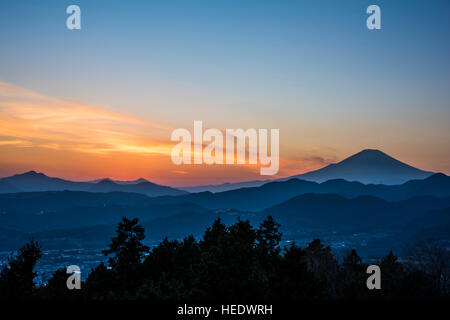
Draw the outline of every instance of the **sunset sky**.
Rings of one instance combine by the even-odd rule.
[[[88,180],[106,177],[124,180],[143,177],[158,183],[176,186],[242,181],[269,178],[259,175],[259,166],[191,165],[174,166],[169,155],[176,142],[170,141],[171,132],[178,127],[193,130],[193,120],[202,120],[206,128],[255,128],[280,129],[280,177],[306,172],[343,159],[363,149],[377,148],[402,161],[425,170],[450,173],[450,1],[424,1],[221,1],[105,1],[91,0],[19,1],[1,0],[0,5],[0,177],[32,170],[72,180]],[[66,27],[66,7],[72,4],[80,5],[83,29],[70,31]],[[375,3],[381,7],[382,29],[371,31],[366,28],[366,7]]]

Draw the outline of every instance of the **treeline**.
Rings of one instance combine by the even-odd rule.
[[[350,251],[340,264],[330,249],[318,240],[314,240],[305,248],[300,248],[295,243],[281,249],[280,225],[269,216],[256,230],[249,222],[240,220],[228,227],[218,218],[205,232],[201,241],[196,241],[192,235],[181,241],[170,241],[166,238],[158,246],[151,249],[143,244],[145,234],[137,219],[122,219],[108,248],[103,252],[108,258],[108,264],[102,263],[92,270],[81,286],[81,290],[68,290],[66,283],[68,276],[65,269],[57,270],[46,285],[36,286],[34,280],[36,276],[35,267],[42,254],[39,244],[32,239],[13,257],[0,273],[0,299],[72,300],[112,300],[119,299],[142,300],[212,300],[217,301],[258,300],[373,299],[445,299],[449,297],[449,252],[440,246],[428,245],[418,247],[411,254],[411,263],[403,264],[391,252],[379,262],[381,273],[381,290],[369,290],[365,284],[369,276],[366,272],[367,266],[354,250]]]

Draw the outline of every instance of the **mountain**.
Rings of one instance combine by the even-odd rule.
[[[128,184],[137,184],[143,182],[149,182],[149,181],[143,178],[141,178],[134,180],[125,181],[117,180],[113,180],[109,178],[101,178],[103,179],[99,179],[90,181],[87,182],[94,183],[98,183],[102,181],[107,180],[111,181],[117,184],[127,185]]]
[[[125,184],[121,184],[114,182],[111,180],[106,179],[92,185],[89,189],[89,191],[96,192],[113,192],[111,191],[123,192],[138,193],[147,195],[151,197],[155,197],[169,195],[173,196],[187,194],[187,192],[169,187],[165,186],[158,185],[147,181],[134,184],[130,183]]]
[[[439,173],[422,180],[414,180],[398,185],[377,185],[371,184],[367,185],[359,182],[351,182],[341,179],[330,180],[325,182],[320,183],[292,178],[286,181],[279,181],[267,183],[259,187],[244,188],[222,192],[214,193],[209,192],[195,193],[177,197],[165,197],[159,198],[159,201],[165,201],[169,203],[176,201],[192,202],[209,209],[223,209],[232,208],[238,210],[258,211],[280,203],[296,196],[309,193],[322,194],[336,194],[345,197],[355,197],[367,195],[390,201],[399,201],[418,196],[423,196],[446,197],[450,196],[450,177],[443,174]]]
[[[38,173],[35,171],[30,171],[22,174],[18,174],[0,179],[0,182],[5,182],[17,189],[24,192],[33,191],[42,191],[71,189],[72,190],[82,190],[84,185],[83,183],[69,181],[58,178],[49,177],[42,173]]]
[[[226,225],[235,222],[237,218],[248,219],[255,228],[269,215],[282,225],[281,230],[286,239],[312,239],[323,236],[335,238],[336,243],[351,240],[355,244],[362,242],[359,234],[373,242],[368,244],[371,248],[379,248],[384,254],[387,247],[392,249],[393,241],[399,245],[418,232],[424,231],[427,236],[433,230],[448,238],[450,198],[418,197],[396,202],[391,202],[370,196],[347,198],[332,194],[303,194],[258,212],[245,212],[233,210],[208,210],[189,203],[162,205],[156,204],[159,198],[149,198],[143,195],[124,193],[98,193],[63,191],[53,192],[24,193],[0,195],[0,249],[8,249],[21,244],[32,235],[47,248],[87,248],[91,247],[104,248],[109,241],[121,216],[138,217],[145,228],[147,236],[150,241],[160,240],[166,236],[172,239],[179,239],[192,233],[197,238],[219,216]]]
[[[214,185],[210,185],[192,186],[178,188],[182,190],[186,191],[190,193],[206,192],[210,192],[214,193],[218,192],[222,192],[236,189],[254,187],[258,187],[272,181],[267,179],[265,180],[258,180],[242,182],[234,183],[226,183]]]
[[[60,191],[64,190],[79,191],[106,192],[131,192],[144,194],[151,197],[155,197],[169,195],[173,196],[187,194],[187,192],[166,186],[159,185],[148,181],[144,179],[139,179],[135,181],[122,181],[116,182],[110,179],[104,179],[92,182],[75,182],[58,178],[49,177],[42,173],[38,173],[34,171],[30,171],[22,174],[18,174],[8,177],[0,179],[0,193],[26,192],[49,191]]]
[[[32,192],[0,194],[0,224],[2,228],[14,229],[22,231],[37,231],[61,228],[71,228],[98,224],[115,223],[123,216],[132,217],[138,217],[143,221],[180,212],[191,211],[202,211],[206,209],[195,204],[184,202],[162,203],[156,198],[151,198],[142,194],[121,192],[99,193],[80,191],[46,191],[44,192]]]
[[[333,179],[344,179],[350,181],[357,181],[368,184],[386,184],[390,185],[403,183],[410,180],[417,179],[424,179],[434,173],[418,169],[399,161],[378,150],[366,149],[339,162],[311,172],[289,177],[318,182],[322,182]]]
[[[293,178],[289,180],[270,182],[258,187],[250,187],[215,193],[207,192],[194,193],[190,194],[184,191],[158,185],[145,181],[134,184],[120,184],[109,179],[104,179],[98,182],[74,182],[55,178],[51,178],[39,173],[28,173],[0,180],[0,186],[5,185],[1,193],[24,191],[34,191],[51,190],[60,191],[64,190],[97,192],[123,192],[143,194],[155,198],[155,203],[166,204],[181,204],[185,202],[193,203],[209,209],[229,209],[257,211],[280,203],[298,195],[310,193],[323,194],[336,194],[346,197],[355,197],[365,195],[369,195],[390,201],[398,201],[417,196],[426,196],[445,197],[450,196],[450,177],[440,173],[421,180],[412,180],[399,185],[383,185],[365,184],[358,182],[351,182],[341,179],[335,179],[320,183]],[[13,187],[14,191],[4,190]]]
[[[6,193],[17,192],[21,191],[17,188],[13,186],[9,183],[5,181],[1,181],[0,179],[0,193]]]
[[[127,181],[115,180],[113,180],[115,183],[125,185],[132,184],[136,184],[145,182],[149,182],[149,183],[151,182],[143,178],[139,178],[139,179]]]
[[[439,226],[444,226],[448,228],[450,224],[450,207],[448,207],[443,209],[430,211],[423,215],[411,221],[405,226],[404,231],[409,231],[410,234],[412,232],[410,231],[427,230]],[[430,238],[437,237],[437,235],[430,234]],[[447,232],[447,239],[449,240],[450,232]]]
[[[413,179],[423,179],[433,174],[433,172],[429,172],[418,169],[397,160],[378,150],[366,149],[345,159],[339,163],[331,164],[323,168],[305,173],[275,180],[263,180],[234,183],[227,183],[216,185],[209,185],[186,187],[182,187],[181,189],[191,193],[195,193],[208,191],[213,193],[233,190],[243,188],[259,187],[269,182],[278,181],[285,181],[294,178],[317,182],[322,182],[335,179],[343,179],[349,181],[356,181],[368,184],[382,184],[391,185],[400,184]]]
[[[443,198],[439,199],[434,197],[417,197],[398,202],[390,202],[371,196],[362,196],[354,198],[345,198],[339,195],[327,194],[306,194],[295,197],[284,202],[264,210],[257,214],[263,217],[270,215],[272,216],[283,225],[294,231],[305,227],[326,228],[356,228],[361,230],[379,228],[397,228],[405,225],[418,218],[423,217],[425,213],[435,210],[441,210],[450,207],[450,197]]]
[[[321,183],[293,179],[282,182],[272,182],[256,188],[246,188],[213,194],[208,192],[176,196],[149,197],[140,193],[118,192],[55,191],[0,194],[0,226],[11,228],[20,228],[28,223],[39,229],[54,226],[63,227],[67,224],[72,226],[113,221],[121,216],[139,216],[146,219],[166,216],[171,213],[189,211],[202,212],[206,210],[238,210],[243,214],[261,211],[303,195],[314,193],[330,211],[340,213],[338,204],[333,202],[334,198],[320,196],[332,194],[336,197],[347,199],[366,197],[376,198],[380,202],[397,202],[402,209],[406,207],[402,204],[406,201],[411,204],[410,211],[431,209],[429,205],[422,207],[423,199],[432,197],[434,202],[438,202],[442,199],[450,197],[450,177],[442,174],[436,174],[426,179],[411,181],[398,186],[369,185],[341,180],[333,180]],[[376,206],[370,202],[366,210],[368,215]],[[100,187],[111,188],[111,181],[104,181],[105,185]]]

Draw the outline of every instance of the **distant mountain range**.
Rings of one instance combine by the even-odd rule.
[[[176,239],[192,234],[198,236],[219,216],[227,224],[233,223],[237,218],[248,219],[256,228],[269,214],[282,224],[282,232],[289,239],[295,239],[302,236],[306,232],[312,233],[314,237],[321,232],[357,233],[364,232],[392,234],[395,238],[390,236],[383,241],[394,241],[398,244],[417,233],[428,234],[433,230],[440,232],[440,238],[450,240],[450,232],[447,228],[450,224],[450,197],[415,197],[405,200],[392,202],[371,196],[363,196],[348,198],[333,194],[302,194],[265,209],[251,212],[228,209],[208,209],[193,203],[184,202],[162,203],[160,198],[151,198],[141,195],[129,193],[101,193],[67,191],[20,193],[0,195],[0,251],[18,246],[32,235],[48,249],[102,247],[108,243],[121,216],[138,217],[146,229],[149,241],[160,240],[166,236]],[[392,248],[393,243],[389,243],[387,247]]]
[[[189,193],[210,192],[218,193],[237,189],[258,187],[274,181],[286,181],[292,178],[321,183],[330,180],[341,179],[349,181],[355,181],[366,184],[375,184],[394,185],[417,179],[425,179],[434,173],[415,168],[397,160],[378,150],[366,149],[335,164],[331,164],[321,169],[298,175],[276,180],[259,180],[236,183],[227,183],[215,185],[196,186],[175,188],[156,184],[142,178],[131,181],[118,181],[107,178],[85,182],[75,182],[58,178],[49,177],[42,173],[31,171],[0,179],[0,193],[71,190],[76,191],[109,192],[115,191],[141,193],[153,197],[168,195],[175,196]]]
[[[411,199],[432,198],[428,203],[439,203],[440,199],[450,198],[450,177],[443,174],[437,174],[422,180],[413,180],[403,184],[394,186],[378,185],[366,185],[356,182],[348,182],[344,180],[331,180],[320,184],[315,182],[293,179],[287,181],[271,182],[260,187],[239,189],[218,193],[206,192],[175,196],[148,197],[137,193],[111,192],[57,191],[0,194],[0,226],[5,227],[23,229],[27,224],[31,230],[59,228],[66,226],[83,226],[95,224],[112,223],[122,216],[137,216],[145,220],[163,218],[175,213],[196,212],[204,212],[212,210],[240,212],[241,215],[267,210],[273,214],[283,211],[283,216],[292,214],[296,216],[312,212],[299,205],[290,205],[294,199],[301,199],[303,203],[313,195],[317,207],[326,208],[327,213],[343,221],[345,212],[340,205],[335,199],[353,199],[365,199],[366,208],[362,204],[357,211],[360,218],[369,221],[376,216],[373,212],[384,212],[394,217],[395,210],[385,210],[376,203],[411,201]],[[430,205],[421,208],[422,200],[410,207],[410,211],[445,208],[445,205],[435,208]],[[282,209],[273,209],[282,203],[289,203]],[[314,219],[321,220],[320,215],[315,214]]]
[[[123,181],[119,180],[115,180],[108,178],[102,178],[104,179],[100,179],[89,181],[87,182],[94,183],[98,183],[104,181],[110,181],[120,185],[136,184],[144,182],[149,182],[149,181],[143,178],[140,178],[135,180]]]
[[[450,177],[444,174],[427,172],[412,167],[398,161],[377,150],[365,150],[340,162],[309,173],[275,181],[256,181],[179,189],[159,185],[143,179],[131,181],[115,181],[108,178],[85,182],[77,182],[51,177],[33,171],[0,179],[0,251],[19,247],[32,235],[47,248],[103,248],[109,241],[121,216],[138,217],[145,228],[149,241],[158,241],[167,236],[175,240],[193,233],[197,237],[219,216],[228,225],[239,219],[248,219],[256,227],[270,214],[281,224],[284,239],[331,238],[338,246],[347,241],[360,246],[357,250],[369,254],[385,253],[386,248],[401,250],[406,243],[435,236],[444,241],[450,241]]]
[[[71,228],[117,222],[121,217],[128,216],[138,217],[142,220],[149,220],[164,216],[182,212],[207,210],[196,204],[176,201],[172,203],[162,202],[141,194],[119,192],[99,193],[80,191],[47,191],[43,192],[35,192],[0,194],[0,227],[25,231],[33,231],[48,230],[58,228]]]
[[[274,181],[284,181],[294,178],[316,182],[323,182],[335,179],[343,179],[349,181],[355,181],[367,184],[381,184],[390,185],[401,184],[408,181],[416,179],[423,179],[433,174],[433,172],[424,171],[413,167],[395,159],[381,151],[372,149],[366,149],[345,159],[340,162],[328,165],[323,168],[305,173],[276,180]],[[228,183],[216,185],[211,185],[188,187],[180,188],[189,192],[202,192],[206,191],[215,192],[222,192],[241,188],[258,187],[273,180],[261,180],[236,183]]]
[[[102,192],[114,192],[112,191],[140,193],[151,197],[155,197],[169,195],[173,196],[187,194],[187,192],[170,187],[156,184],[143,179],[128,182],[120,181],[116,182],[110,179],[106,179],[90,182],[75,182],[58,178],[49,177],[42,173],[38,173],[34,171],[30,171],[22,174],[18,174],[0,179],[0,193],[25,192],[48,191],[60,191],[64,190],[79,191]]]
[[[397,201],[406,199],[417,196],[425,196],[446,197],[450,196],[450,177],[443,174],[439,173],[422,180],[412,180],[400,185],[367,185],[357,182],[349,182],[341,179],[331,180],[320,183],[296,179],[292,179],[285,181],[279,181],[267,183],[259,187],[245,188],[215,193],[208,192],[196,193],[174,197],[160,197],[158,201],[165,201],[172,204],[174,201],[183,202],[191,202],[210,209],[224,209],[231,208],[239,210],[251,210],[249,211],[261,210],[268,207],[282,202],[299,195],[311,193],[318,194],[335,194],[346,197],[355,197],[365,195],[373,196],[390,201]]]
[[[401,201],[393,202],[386,201],[372,196],[361,196],[354,198],[346,198],[338,195],[328,194],[305,194],[290,199],[286,201],[264,210],[260,214],[263,216],[272,216],[283,225],[293,230],[312,227],[321,228],[357,228],[361,230],[368,228],[391,228],[403,225],[408,222],[423,216],[426,213],[433,210],[440,210],[446,208],[450,208],[450,197],[441,198],[429,197],[416,197]],[[447,215],[447,220],[450,220],[450,216]]]
[[[424,171],[413,167],[395,159],[379,150],[366,149],[337,163],[329,165],[321,169],[290,177],[317,182],[323,182],[332,179],[344,179],[348,181],[356,181],[367,184],[383,184],[390,185],[399,184],[416,179],[423,179],[433,174],[433,172]]]
[[[215,193],[218,192],[222,192],[232,190],[243,188],[254,187],[258,187],[270,182],[274,181],[267,179],[265,180],[258,180],[250,181],[235,183],[226,183],[215,185],[192,186],[190,187],[181,187],[178,189],[186,191],[190,193],[207,192],[211,192]]]
[[[361,247],[367,254],[381,252],[387,247],[401,249],[406,240],[425,239],[436,234],[441,239],[450,240],[450,177],[440,173],[421,179],[412,180],[398,185],[378,185],[335,179],[320,183],[298,179],[270,182],[258,187],[245,188],[214,193],[209,192],[191,193],[153,184],[147,181],[119,182],[106,179],[90,182],[74,182],[50,177],[34,172],[0,179],[0,190],[39,190],[45,187],[63,191],[41,191],[8,193],[0,194],[0,251],[18,247],[32,235],[48,248],[103,248],[114,233],[115,225],[121,216],[138,217],[145,227],[150,241],[155,241],[167,236],[173,239],[191,234],[198,235],[219,216],[229,225],[238,219],[247,219],[257,227],[269,214],[282,224],[282,233],[289,239],[321,236],[354,239],[353,234],[366,233],[372,234],[370,242],[366,247]],[[67,191],[68,187],[88,190],[86,191]],[[155,185],[162,196],[155,196]],[[385,234],[380,238],[375,234]],[[142,194],[150,193],[153,197]]]

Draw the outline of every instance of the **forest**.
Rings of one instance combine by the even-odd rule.
[[[378,265],[381,271],[381,290],[369,290],[365,284],[369,276],[366,272],[368,264],[363,261],[355,250],[349,250],[343,259],[338,259],[329,246],[317,239],[302,248],[294,243],[281,247],[280,225],[270,215],[255,229],[248,220],[239,220],[228,227],[219,217],[205,231],[201,239],[197,240],[191,235],[181,241],[165,239],[151,249],[144,244],[145,230],[137,218],[122,218],[110,243],[103,253],[108,258],[107,263],[101,263],[91,270],[79,289],[69,290],[67,284],[68,274],[65,269],[56,270],[48,283],[37,285],[35,280],[37,274],[35,267],[42,255],[43,249],[37,241],[31,239],[12,256],[0,272],[0,300],[132,300],[175,301],[322,300],[344,300],[449,299],[449,252],[436,241],[423,242],[414,247],[408,258],[401,261],[391,252],[380,258]]]

